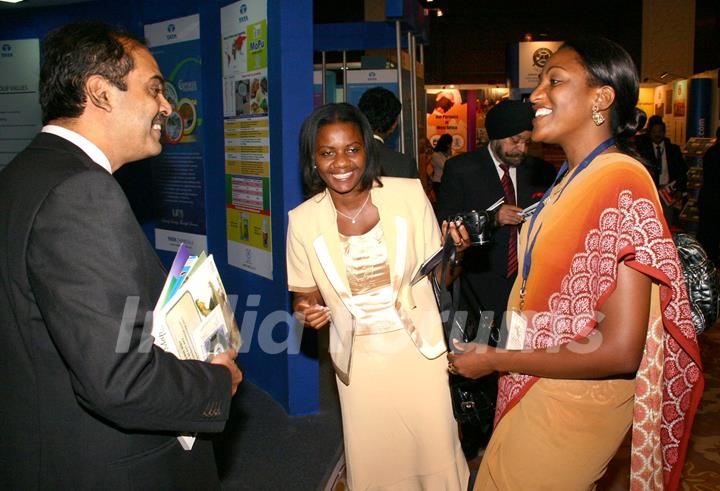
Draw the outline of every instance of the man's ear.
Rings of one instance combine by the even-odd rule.
[[[596,97],[595,102],[597,105],[599,111],[605,111],[609,110],[613,103],[615,98],[615,91],[611,86],[605,85],[598,88]]]
[[[388,135],[391,135],[396,129],[398,125],[399,121],[399,115],[395,120],[391,127],[388,131]]]
[[[91,75],[87,80],[85,84],[85,90],[87,98],[87,103],[92,105],[101,110],[111,112],[113,104],[112,101],[112,90],[114,87],[107,79],[99,75]]]

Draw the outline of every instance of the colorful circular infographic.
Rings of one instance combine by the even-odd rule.
[[[183,135],[190,135],[194,130],[197,123],[197,113],[194,100],[186,98],[178,100],[177,112],[182,119],[183,125]]]
[[[165,81],[164,90],[165,88],[165,97],[172,106],[173,110],[177,110],[177,106],[178,98],[177,91],[174,85],[170,81]]]
[[[183,119],[178,112],[173,111],[168,117],[165,123],[164,129],[164,133],[166,138],[168,142],[173,143],[179,143],[183,136],[183,132],[184,128]]]

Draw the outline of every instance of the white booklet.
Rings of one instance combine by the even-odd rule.
[[[540,201],[539,201],[530,205],[521,211],[519,214],[523,219],[523,220],[527,220],[529,218],[534,214],[535,210],[540,203]]]
[[[241,345],[240,333],[212,255],[189,256],[185,246],[181,244],[153,314],[152,334],[156,345],[182,359],[206,360],[215,355],[230,349],[238,351]],[[182,435],[177,438],[185,450],[191,450],[196,437],[190,435]]]

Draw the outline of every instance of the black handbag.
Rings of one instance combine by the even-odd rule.
[[[483,329],[492,328],[492,316],[483,315],[481,308],[474,312],[458,312],[461,279],[457,278],[453,283],[452,295],[446,287],[447,264],[455,260],[455,247],[452,239],[448,234],[445,239],[441,265],[441,279],[439,285],[434,272],[430,272],[430,279],[438,306],[448,347],[452,350],[454,339],[464,342],[477,342],[477,333]],[[450,391],[453,414],[459,424],[468,424],[478,427],[487,440],[492,430],[497,396],[497,375],[493,374],[477,379],[471,379],[458,375],[450,374]]]
[[[497,395],[497,374],[492,374],[478,379],[470,379],[457,375],[450,375],[450,386],[452,407],[455,420],[462,425],[468,424],[479,428],[484,441],[488,440],[493,428]]]
[[[673,239],[677,249],[679,258],[683,268],[689,299],[691,304],[693,324],[698,335],[708,328],[712,327],[718,318],[720,307],[720,299],[719,295],[720,285],[717,269],[700,244],[692,235],[680,233],[674,235]]]

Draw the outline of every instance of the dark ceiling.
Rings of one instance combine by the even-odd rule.
[[[445,14],[441,17],[430,17],[429,22],[430,45],[425,47],[426,84],[463,83],[506,83],[506,55],[508,44],[521,41],[527,32],[535,40],[563,40],[582,35],[593,34],[605,36],[621,44],[631,55],[639,68],[642,48],[642,0],[604,0],[601,4],[575,0],[509,0],[505,1],[473,0],[420,0],[420,4],[434,9],[441,8]],[[695,73],[720,66],[720,3],[716,0],[696,0]],[[364,19],[364,0],[314,0],[314,18],[316,23],[343,22],[358,22]],[[359,53],[349,53],[350,60]]]
[[[608,22],[607,16],[600,16],[584,1],[544,1],[516,0],[501,2],[462,0],[436,0],[433,5],[444,6],[445,16],[431,18],[430,29],[431,43],[427,51],[426,62],[426,83],[505,83],[507,70],[506,55],[508,44],[521,41],[527,33],[535,40],[549,40],[560,41],[589,33],[602,35],[619,43],[628,51],[639,66],[641,47],[642,2],[629,0],[603,0],[603,12],[624,12],[614,18],[613,22]]]
[[[589,33],[602,35],[614,40],[626,48],[640,67],[641,51],[642,0],[605,0],[600,4],[574,0],[508,0],[504,1],[474,0],[418,0],[424,6],[444,9],[443,17],[429,17],[430,44],[425,47],[426,84],[457,83],[505,83],[507,44],[521,41],[526,33],[531,34],[534,40],[562,40]],[[696,0],[696,21],[694,73],[720,67],[720,2],[716,0]],[[359,22],[364,20],[364,0],[314,0],[314,22],[319,23],[342,22]],[[83,2],[88,0],[26,0],[19,4],[0,3],[0,9],[23,9]],[[348,53],[349,60],[359,59],[360,52]]]

